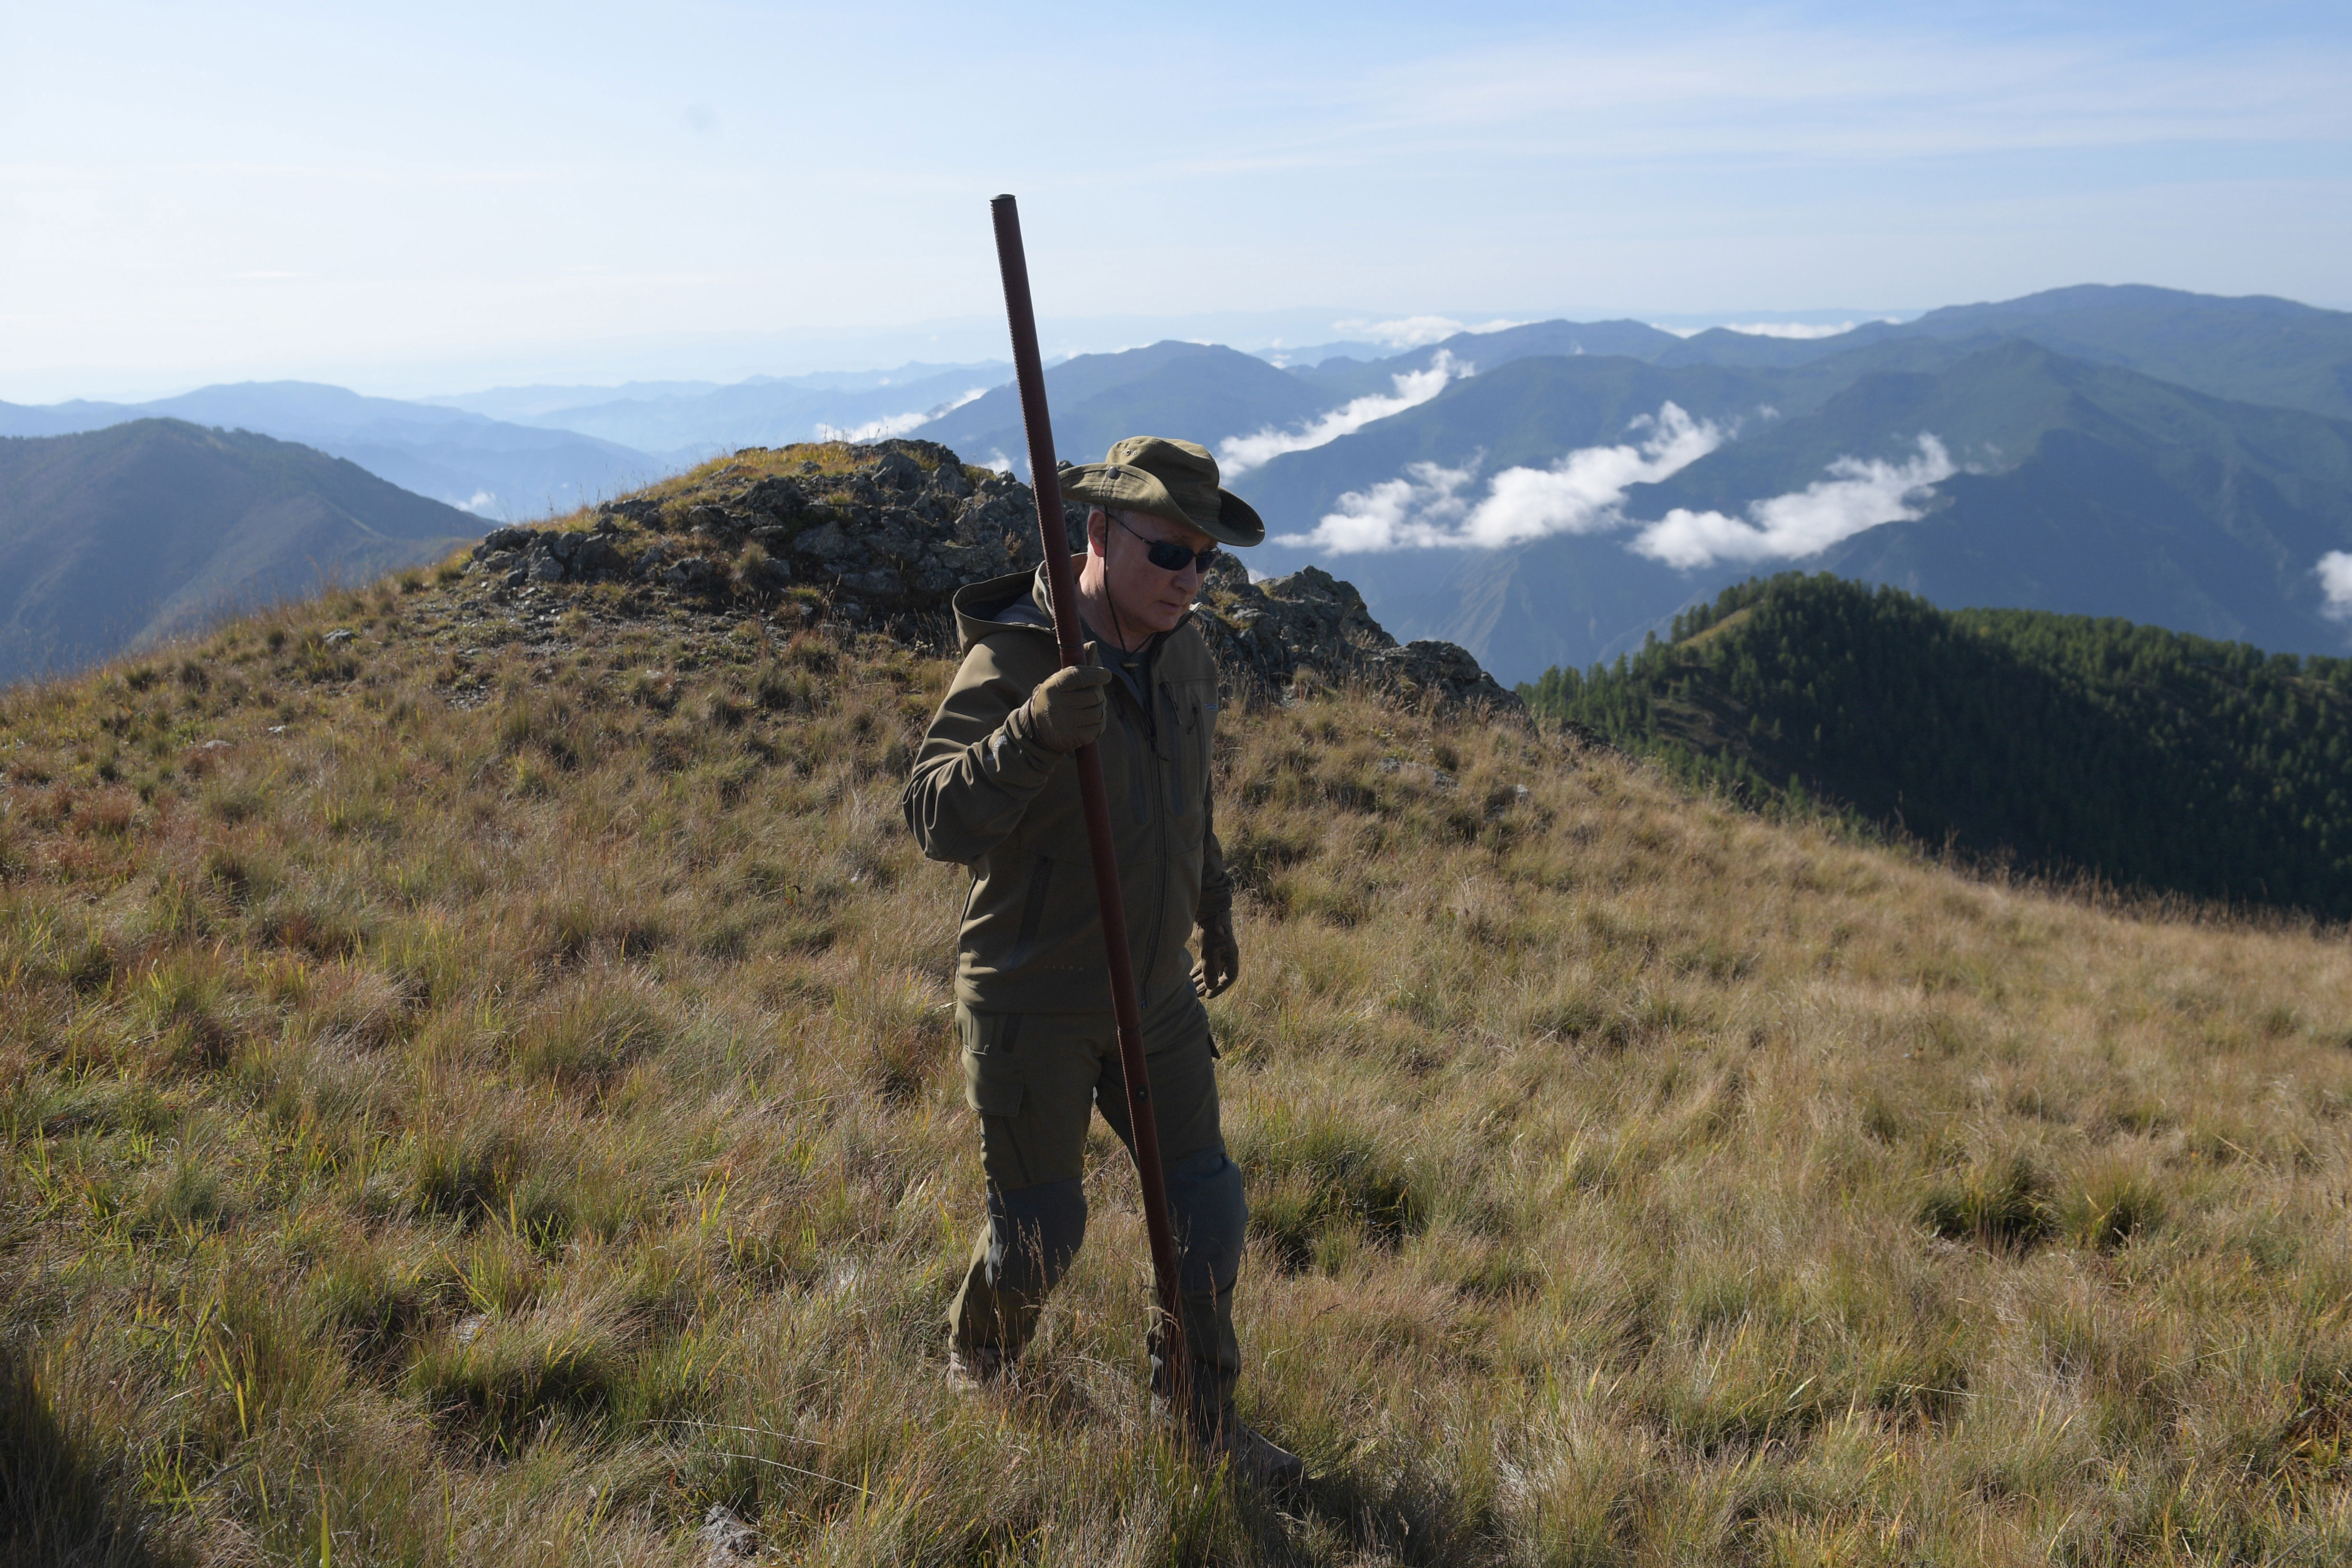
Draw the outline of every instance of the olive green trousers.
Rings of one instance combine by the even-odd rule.
[[[1034,1333],[1042,1304],[1082,1246],[1087,1214],[1083,1181],[1086,1134],[1097,1110],[1132,1155],[1133,1144],[1115,1022],[1108,1014],[987,1013],[959,1006],[967,1103],[979,1113],[988,1217],[949,1315],[953,1343],[964,1352],[991,1348],[1015,1358]],[[1231,1312],[1247,1219],[1241,1176],[1222,1142],[1213,1062],[1217,1054],[1205,1009],[1190,989],[1181,989],[1146,1013],[1143,1041],[1177,1254],[1193,1420],[1214,1424],[1229,1407],[1240,1358]],[[1166,1393],[1166,1366],[1154,1338],[1155,1386]]]

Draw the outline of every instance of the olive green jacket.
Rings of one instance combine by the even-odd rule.
[[[1041,570],[1035,580],[1023,573],[969,585],[953,598],[963,663],[929,727],[901,799],[905,817],[927,857],[967,864],[974,878],[960,930],[956,996],[961,1003],[988,1011],[1084,1012],[1111,1009],[1105,946],[1074,759],[1037,747],[1007,721],[1060,662],[1050,627],[994,622],[994,617],[1034,589],[1036,603],[1047,601]],[[1212,822],[1211,758],[1219,681],[1211,653],[1189,615],[1150,649],[1143,672],[1153,711],[1147,714],[1123,678],[1107,685],[1108,715],[1098,742],[1134,968],[1146,1009],[1192,980],[1187,942],[1196,921],[1230,911],[1233,890]],[[1087,643],[1089,661],[1104,664],[1100,644]]]

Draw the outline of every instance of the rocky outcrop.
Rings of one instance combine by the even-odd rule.
[[[582,525],[497,528],[475,546],[465,570],[504,597],[571,585],[616,584],[623,609],[652,600],[774,607],[793,600],[803,613],[936,637],[943,632],[950,597],[962,584],[1036,567],[1039,558],[1032,490],[1009,476],[971,466],[936,443],[896,438],[864,446],[835,444],[740,451],[730,462],[595,507]],[[1315,568],[1255,584],[1234,557],[1223,558],[1204,584],[1198,619],[1231,682],[1257,695],[1281,697],[1307,680],[1368,683],[1406,697],[1517,711],[1520,703],[1451,643],[1399,643],[1375,622],[1355,589]],[[1075,533],[1084,513],[1074,507],[1064,514]]]
[[[1332,685],[1360,680],[1410,698],[1428,696],[1445,704],[1479,706],[1515,713],[1523,707],[1518,695],[1501,687],[1466,651],[1448,642],[1422,640],[1401,645],[1376,622],[1353,586],[1311,566],[1291,575],[1251,582],[1237,559],[1225,556],[1213,569],[1201,596],[1195,616],[1227,676],[1244,678],[1273,693],[1295,687],[1304,672]]]

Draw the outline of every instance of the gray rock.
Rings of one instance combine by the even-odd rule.
[[[704,1568],[730,1568],[733,1564],[757,1557],[760,1550],[760,1533],[725,1504],[714,1502],[707,1511],[697,1538],[702,1549]]]
[[[1358,680],[1410,698],[1426,695],[1444,704],[1477,706],[1507,714],[1523,711],[1521,701],[1493,680],[1467,652],[1451,643],[1423,640],[1401,647],[1373,618],[1354,587],[1313,566],[1290,575],[1253,584],[1237,560],[1223,556],[1204,583],[1197,621],[1227,678],[1274,694],[1292,685],[1304,669],[1334,685]]]
[[[658,527],[661,510],[660,503],[646,497],[633,497],[604,503],[597,508],[600,521],[626,521],[644,527]]]
[[[837,521],[827,521],[819,528],[803,533],[794,539],[793,548],[800,552],[824,560],[832,560],[849,554],[853,548],[850,538]]]
[[[842,575],[839,580],[843,587],[870,599],[887,601],[903,599],[907,592],[907,586],[899,572],[887,568],[877,568],[869,570]]]
[[[353,642],[357,634],[352,630],[340,628],[327,632],[321,640],[326,646],[339,646]]]
[[[562,560],[551,553],[534,558],[525,575],[529,580],[546,582],[561,582],[568,576],[567,570]]]
[[[743,495],[741,504],[748,510],[765,514],[780,520],[788,520],[799,516],[808,508],[808,497],[800,484],[788,476],[771,476],[756,482]]]
[[[919,491],[928,484],[929,476],[921,465],[903,451],[887,451],[864,476],[877,489],[904,495]]]
[[[723,570],[703,557],[696,556],[684,559],[662,573],[660,580],[667,586],[683,592],[706,595],[714,593],[725,586],[726,577]]]
[[[519,551],[528,547],[535,536],[535,530],[516,527],[504,527],[492,531],[474,547],[473,553],[477,559],[485,559],[502,551]]]
[[[604,536],[588,536],[582,538],[571,563],[574,575],[583,580],[593,580],[606,579],[617,573],[624,564],[620,553]]]

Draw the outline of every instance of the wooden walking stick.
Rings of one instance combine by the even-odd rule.
[[[1157,1287],[1168,1394],[1181,1415],[1188,1413],[1189,1375],[1175,1254],[1143,1046],[1140,1019],[1099,753],[1091,743],[1074,754],[1108,957],[1130,1128]],[[1024,255],[1014,196],[994,197],[992,208],[1055,632],[1063,668],[1076,665],[1086,659]]]

